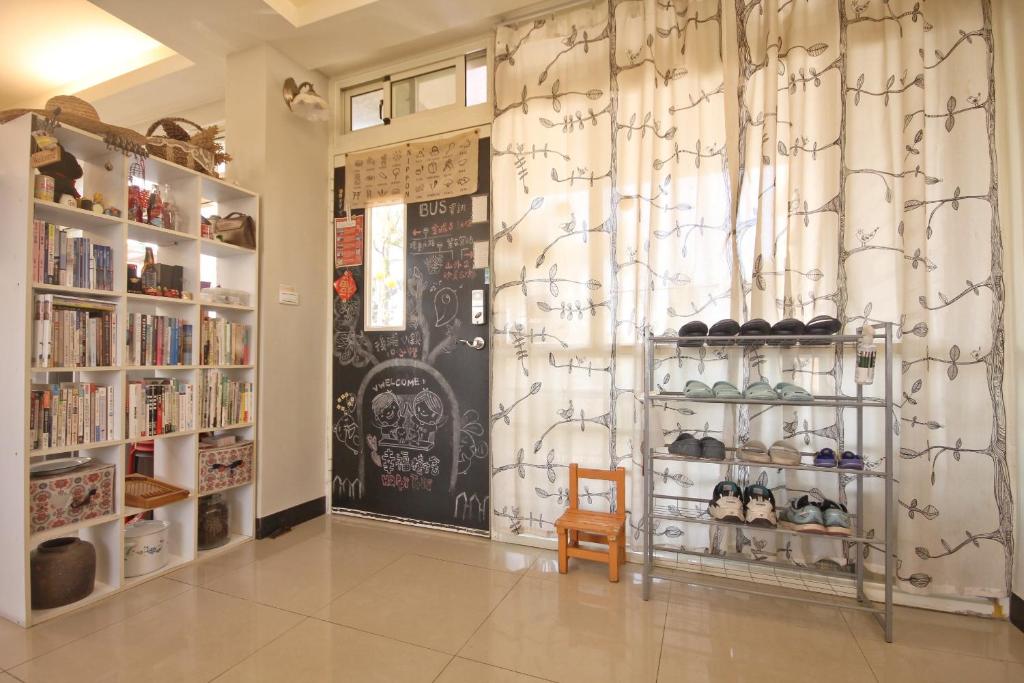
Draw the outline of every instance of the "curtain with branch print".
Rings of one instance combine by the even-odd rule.
[[[1007,462],[1003,397],[1002,258],[996,191],[991,22],[989,0],[613,0],[498,32],[493,140],[495,192],[493,460],[494,525],[496,536],[548,535],[567,500],[567,464],[631,468],[630,525],[639,548],[641,338],[648,331],[673,331],[688,320],[810,318],[820,313],[838,316],[851,331],[864,322],[893,321],[899,327],[899,578],[904,589],[1005,596],[1013,554],[1011,485]],[[651,434],[655,447],[682,431],[721,438],[728,443],[785,438],[804,449],[851,447],[852,411],[779,408],[731,411],[675,404],[658,406]],[[851,360],[828,349],[810,352],[748,350],[742,357],[705,347],[681,350],[656,359],[657,383],[679,389],[687,379],[794,381],[820,393],[853,392]],[[704,527],[662,524],[654,529],[660,545],[804,562],[849,562],[851,549],[836,543],[780,543],[772,534],[742,533],[708,536]],[[730,469],[723,474],[744,484],[757,475],[781,498],[807,493],[846,502],[848,478],[788,472],[762,474]],[[660,491],[707,498],[721,470],[673,463],[656,471]],[[880,467],[881,420],[866,426],[865,458]],[[880,499],[868,488],[867,529],[881,524]],[[608,505],[608,490],[585,488],[582,503]],[[879,548],[871,548],[868,561],[881,563]]]

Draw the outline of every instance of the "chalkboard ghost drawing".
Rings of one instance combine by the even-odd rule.
[[[447,480],[447,491],[453,490],[459,471],[461,420],[458,402],[448,382],[434,367],[413,359],[393,359],[378,364],[371,369],[363,380],[356,396],[357,423],[365,426],[364,445],[359,454],[359,478],[362,490],[367,491],[368,478],[378,476],[381,472],[367,473],[367,459],[379,468],[385,458],[398,463],[398,472],[405,472],[404,463],[437,462],[438,466],[429,467],[429,477],[439,476]],[[414,472],[423,476],[421,469],[413,467]]]

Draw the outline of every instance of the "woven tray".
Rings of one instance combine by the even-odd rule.
[[[125,501],[127,506],[145,509],[154,509],[186,498],[191,494],[188,490],[139,474],[126,475],[125,484]]]

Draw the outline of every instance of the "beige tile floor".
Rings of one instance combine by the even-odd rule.
[[[630,564],[618,585],[607,583],[603,566],[573,562],[569,576],[559,576],[554,553],[360,520],[322,518],[305,524],[278,539],[251,543],[26,631],[0,619],[0,682],[176,681],[263,682],[346,681],[467,683],[549,681],[803,682],[1024,682],[1024,635],[1005,622],[899,608],[896,645],[885,644],[879,628],[861,613],[685,585],[657,583],[651,601],[642,601],[638,568]]]

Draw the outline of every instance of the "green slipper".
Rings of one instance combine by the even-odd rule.
[[[735,398],[741,398],[742,394],[736,386],[726,381],[718,381],[713,386],[713,393],[716,398],[726,398],[730,399]]]
[[[686,384],[683,392],[686,397],[693,398],[713,398],[714,394],[711,388],[700,380],[689,380]]]
[[[813,401],[813,396],[803,388],[797,385],[785,382],[781,382],[776,385],[775,389],[783,400],[790,401]]]
[[[745,398],[757,400],[777,400],[778,396],[768,383],[761,381],[753,383],[747,387],[743,394]]]

